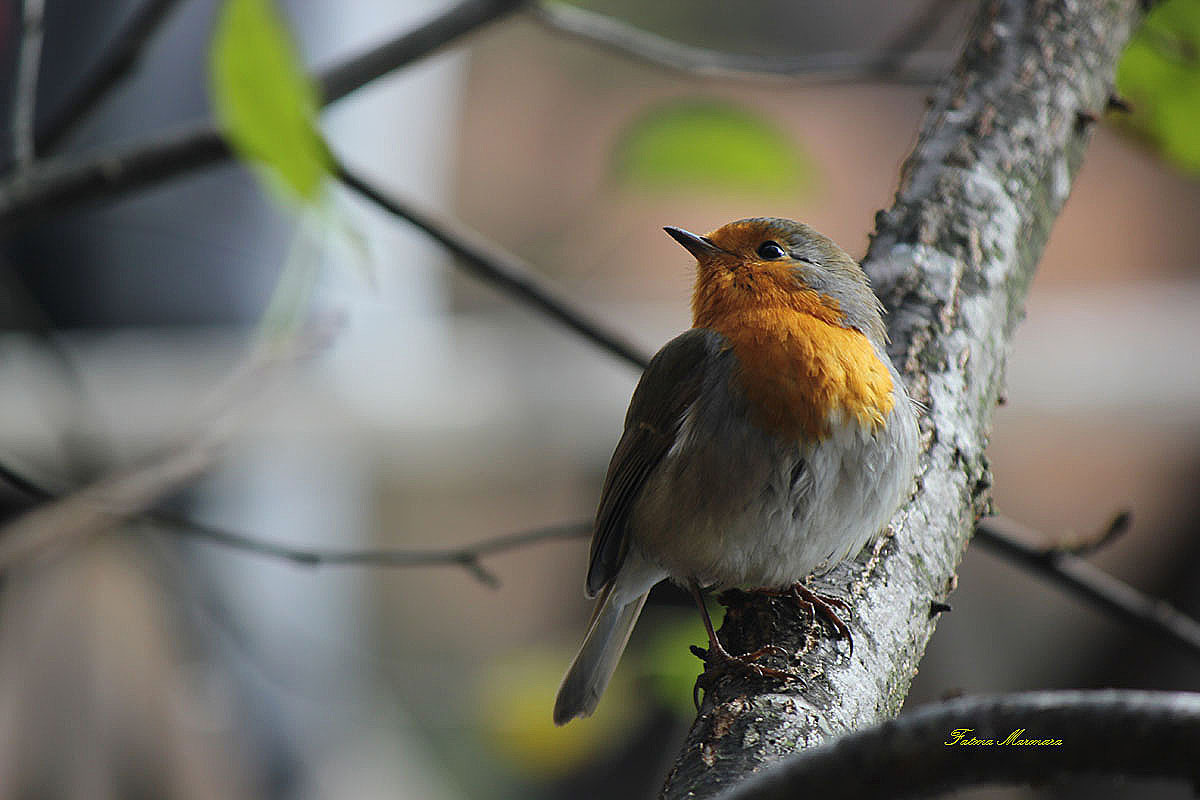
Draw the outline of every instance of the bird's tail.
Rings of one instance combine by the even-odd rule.
[[[554,709],[553,718],[556,725],[562,725],[579,716],[589,716],[595,709],[616,668],[649,592],[630,598],[620,598],[613,594],[611,583],[603,592],[597,602],[587,634],[559,689]]]

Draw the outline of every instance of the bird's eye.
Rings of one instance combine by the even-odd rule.
[[[765,260],[775,260],[783,258],[786,254],[783,248],[776,241],[766,241],[759,246],[756,252],[759,257]]]

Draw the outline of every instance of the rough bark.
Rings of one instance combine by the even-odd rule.
[[[902,705],[977,518],[987,510],[990,478],[984,453],[992,413],[1001,390],[1010,339],[1051,226],[1066,199],[1097,114],[1105,111],[1117,60],[1140,12],[1135,0],[1008,1],[983,3],[956,68],[935,93],[915,150],[904,165],[894,206],[876,217],[877,230],[864,263],[888,309],[893,355],[916,397],[928,407],[922,418],[924,450],[916,495],[894,518],[889,534],[858,556],[815,581],[815,588],[849,601],[854,654],[786,600],[734,593],[720,635],[731,652],[752,651],[770,642],[788,654],[765,657],[762,663],[798,674],[796,682],[729,674],[709,682],[700,712],[661,794],[665,799],[711,797],[768,763],[895,715]]]

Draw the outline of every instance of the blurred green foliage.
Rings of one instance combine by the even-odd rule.
[[[685,719],[693,718],[696,712],[693,699],[693,689],[698,676],[704,670],[704,664],[690,650],[690,646],[695,645],[707,648],[707,639],[698,610],[680,612],[675,619],[664,619],[656,626],[639,662],[640,672],[647,677],[659,702]],[[719,613],[713,623],[720,625]]]
[[[619,140],[613,156],[613,173],[622,184],[640,189],[659,190],[711,190],[752,194],[794,195],[810,187],[816,170],[790,137],[761,116],[742,108],[715,100],[674,100],[654,106],[632,122]]]
[[[1172,163],[1193,174],[1200,174],[1200,0],[1167,0],[1154,8],[1134,36],[1122,58],[1117,70],[1117,90],[1133,104],[1133,113],[1127,124],[1154,144]]]
[[[260,169],[269,185],[305,203],[314,204],[322,197],[324,184],[332,169],[332,157],[316,125],[319,93],[305,72],[292,38],[271,0],[227,0],[221,10],[210,51],[210,91],[216,115],[237,155]]]

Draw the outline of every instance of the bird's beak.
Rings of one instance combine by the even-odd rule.
[[[679,228],[668,226],[663,229],[667,233],[699,260],[704,262],[720,255],[728,255],[725,251],[717,246],[708,238],[694,234]]]

